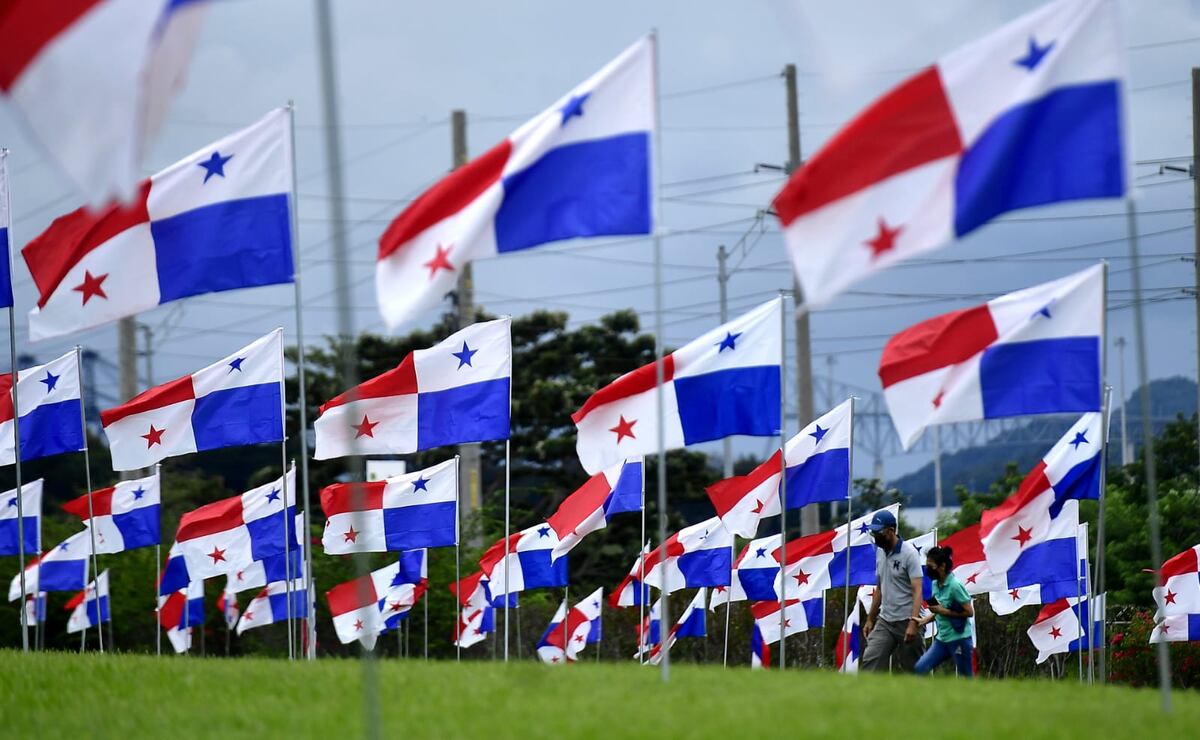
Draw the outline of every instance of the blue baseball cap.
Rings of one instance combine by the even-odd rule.
[[[889,527],[896,528],[897,524],[895,516],[889,510],[879,510],[873,516],[869,527],[872,532],[879,532]]]

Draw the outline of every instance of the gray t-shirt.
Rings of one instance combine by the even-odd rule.
[[[897,545],[887,554],[882,548],[876,547],[876,575],[881,594],[880,619],[886,621],[901,621],[909,619],[912,615],[912,580],[923,578],[923,571],[920,555],[914,546],[898,537]]]

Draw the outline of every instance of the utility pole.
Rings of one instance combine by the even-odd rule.
[[[804,297],[802,288],[798,281],[794,281],[793,292],[796,309],[795,325],[797,401],[798,428],[802,428],[814,419],[811,355],[811,343],[808,313],[804,307]],[[784,69],[787,104],[788,159],[785,170],[789,177],[801,164],[801,148],[797,80],[797,72],[794,64],[787,64]],[[801,511],[801,534],[814,534],[820,530],[818,506],[806,506]]]
[[[140,353],[144,360],[145,378],[145,384],[147,388],[154,387],[154,382],[152,358],[153,352],[153,330],[148,324],[140,323],[136,326],[142,331],[143,337],[143,349]]]
[[[1126,410],[1125,355],[1126,339],[1122,336],[1115,339],[1115,345],[1118,349],[1119,365],[1120,420],[1121,458],[1121,466],[1127,466],[1131,463],[1132,451],[1127,434]]]
[[[1200,165],[1200,68],[1193,67],[1191,72],[1192,90],[1192,123],[1193,155],[1191,172],[1193,184],[1194,230],[1194,274],[1196,291],[1195,296],[1198,371],[1200,371],[1200,178],[1197,178],[1197,169]],[[1200,425],[1200,392],[1198,392],[1197,423]],[[1198,448],[1197,462],[1200,467],[1200,448]],[[1200,445],[1200,426],[1198,427],[1198,445]],[[1124,395],[1122,395],[1122,409],[1124,409]],[[1150,444],[1152,440],[1144,440],[1144,444]]]
[[[476,444],[459,445],[460,465],[460,501],[465,501],[467,512],[478,512],[481,507],[481,468],[480,445]],[[459,329],[474,323],[476,319],[473,282],[473,268],[471,262],[464,262],[459,268],[456,291],[457,316]],[[452,165],[455,170],[468,162],[467,128],[466,113],[462,110],[455,110],[451,112],[452,144]],[[472,546],[479,546],[483,543],[477,535],[472,537]]]
[[[137,328],[136,318],[131,316],[120,319],[118,323],[118,365],[120,402],[131,400],[138,393],[136,332]],[[123,480],[133,479],[141,475],[141,471],[134,470],[119,472],[119,477]]]
[[[717,252],[720,311],[720,324],[725,324],[728,320],[727,289],[728,278],[727,265],[728,252],[725,245],[720,245]],[[734,475],[731,440],[727,437],[722,441],[723,451],[723,474],[726,479]]]

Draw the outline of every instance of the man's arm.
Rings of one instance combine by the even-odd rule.
[[[920,614],[922,601],[923,578],[914,578],[911,580],[912,594],[912,605],[910,618],[907,625],[905,633],[905,641],[908,642],[916,638],[919,633],[919,628],[922,624],[920,618]]]
[[[874,628],[875,621],[876,621],[881,604],[881,589],[877,585],[872,596],[871,603],[866,620],[863,626],[863,636],[867,637]],[[854,609],[858,609],[856,603]]]

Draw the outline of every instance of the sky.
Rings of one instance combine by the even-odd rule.
[[[790,287],[792,279],[776,221],[758,215],[782,184],[782,174],[755,165],[782,165],[787,158],[784,65],[799,69],[802,151],[806,157],[874,98],[938,57],[1039,5],[1035,1],[921,0],[814,2],[720,1],[571,3],[519,0],[502,3],[399,3],[380,0],[340,0],[333,4],[355,329],[384,332],[375,304],[373,270],[377,239],[391,218],[450,167],[450,110],[467,111],[469,151],[481,153],[653,28],[659,33],[665,343],[674,347],[718,324],[717,247],[730,248],[729,310],[734,316]],[[876,366],[886,338],[917,321],[1084,268],[1102,257],[1111,260],[1109,338],[1133,337],[1124,203],[1095,201],[1017,212],[936,253],[871,278],[811,317],[814,373],[865,393],[879,392]],[[295,100],[301,267],[306,342],[316,345],[335,328],[328,200],[313,4],[296,0],[223,0],[212,5],[184,88],[146,162],[146,175]],[[1162,0],[1148,13],[1143,2],[1121,2],[1129,60],[1132,146],[1144,284],[1156,302],[1147,304],[1150,377],[1197,374],[1194,285],[1190,180],[1183,174],[1159,171],[1160,159],[1187,166],[1191,151],[1190,66],[1200,50],[1200,2]],[[631,306],[653,327],[652,248],[648,238],[565,243],[476,264],[477,302],[492,313],[518,315],[541,307],[569,312],[574,327]],[[162,382],[204,366],[280,325],[296,339],[290,285],[193,298],[139,316],[155,332],[154,381]],[[0,105],[0,144],[12,148],[13,236],[18,248],[80,200],[29,139],[9,109]],[[18,350],[48,360],[77,343],[115,359],[116,325],[30,346],[18,317]],[[927,452],[887,457],[885,475],[893,477],[929,461]],[[17,306],[31,306],[36,295],[25,267],[14,270]],[[742,440],[739,452],[765,453],[768,441]],[[433,311],[400,330],[429,326]],[[1126,361],[1132,390],[1133,357]]]

